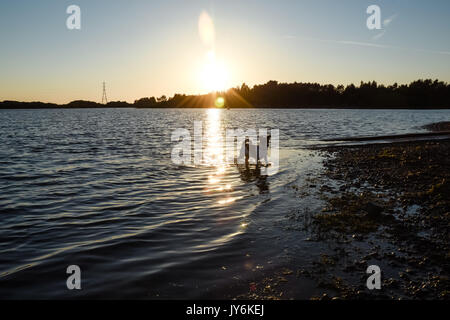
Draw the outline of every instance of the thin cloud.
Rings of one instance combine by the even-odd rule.
[[[412,51],[427,53],[436,54],[446,55],[450,55],[450,51],[445,51],[431,50],[423,49],[409,48],[397,46],[379,44],[366,42],[348,41],[328,41],[331,42],[347,45],[363,46],[367,47],[371,47],[389,49],[396,49]]]
[[[332,40],[328,42],[332,42],[340,44],[348,45],[363,46],[367,47],[386,48],[400,48],[398,47],[392,46],[379,44],[367,42],[350,41],[344,40],[332,41]]]
[[[388,27],[392,22],[393,21],[397,18],[398,14],[395,14],[387,18],[383,21],[383,25],[384,27]]]
[[[414,49],[415,51],[429,53],[439,54],[446,55],[450,55],[450,51],[440,51],[432,50],[418,49]]]
[[[372,37],[372,40],[376,41],[377,40],[381,38],[386,32],[386,30],[385,28],[382,32]]]
[[[290,37],[295,38],[311,41],[315,41],[327,43],[332,43],[342,45],[346,45],[366,47],[370,47],[382,49],[392,49],[412,51],[427,53],[434,54],[446,55],[450,55],[450,51],[431,50],[427,49],[411,48],[404,47],[391,45],[382,44],[370,42],[364,42],[348,40],[330,40],[324,39],[314,38],[299,36],[300,37],[294,36]]]
[[[387,31],[388,26],[397,18],[398,14],[395,14],[389,17],[384,20],[383,21],[383,26],[384,28],[382,32],[377,34],[376,35],[372,37],[372,40],[376,41],[380,39],[380,38],[384,36],[384,35]]]

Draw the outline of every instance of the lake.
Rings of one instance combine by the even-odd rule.
[[[231,110],[211,109],[41,109],[37,110],[0,110],[0,298],[141,298],[156,299],[183,298],[225,298],[240,292],[249,282],[294,259],[299,264],[310,260],[312,256],[321,252],[320,244],[303,241],[306,236],[301,230],[290,230],[289,214],[300,209],[321,210],[321,199],[293,192],[292,185],[308,186],[311,179],[321,171],[321,154],[306,147],[319,144],[325,139],[353,136],[381,135],[424,132],[421,126],[429,123],[450,120],[450,110],[387,110],[235,109]],[[225,165],[213,156],[223,152],[217,138],[227,128],[280,129],[280,162],[278,172],[268,177],[233,165]],[[205,132],[204,153],[212,156],[204,164],[197,166],[179,166],[171,161],[172,142],[171,133],[178,128],[193,130],[194,121],[202,121]],[[71,265],[79,265],[82,273],[82,290],[68,290],[66,286],[66,268]],[[298,291],[298,297],[309,297],[314,289],[307,282]]]

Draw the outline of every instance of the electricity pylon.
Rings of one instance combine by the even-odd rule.
[[[108,103],[107,99],[106,90],[106,84],[107,83],[103,82],[103,91],[102,100],[102,104],[106,104]]]

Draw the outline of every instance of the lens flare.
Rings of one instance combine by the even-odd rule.
[[[215,101],[215,106],[218,108],[222,108],[225,104],[225,99],[222,97],[218,97]]]
[[[215,36],[215,30],[214,23],[212,19],[206,11],[203,11],[200,15],[198,22],[198,26],[199,34],[201,39],[205,46],[212,47],[214,46]]]

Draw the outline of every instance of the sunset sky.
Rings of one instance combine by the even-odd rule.
[[[345,0],[298,0],[294,1],[230,0],[225,1],[175,0],[156,1],[140,0],[125,1],[113,0],[73,0],[69,1],[1,0],[0,5],[0,100],[43,101],[63,103],[78,99],[100,101],[102,96],[102,82],[106,81],[109,100],[133,101],[141,97],[166,95],[171,96],[175,93],[197,94],[218,88],[226,88],[246,83],[251,86],[273,80],[284,82],[312,82],[340,84],[372,80],[387,84],[408,82],[420,78],[435,78],[450,82],[450,1],[394,0],[385,1]],[[366,26],[366,7],[374,3],[381,7],[383,30],[369,30]],[[71,3],[81,7],[81,30],[67,30],[66,25],[66,9]]]

